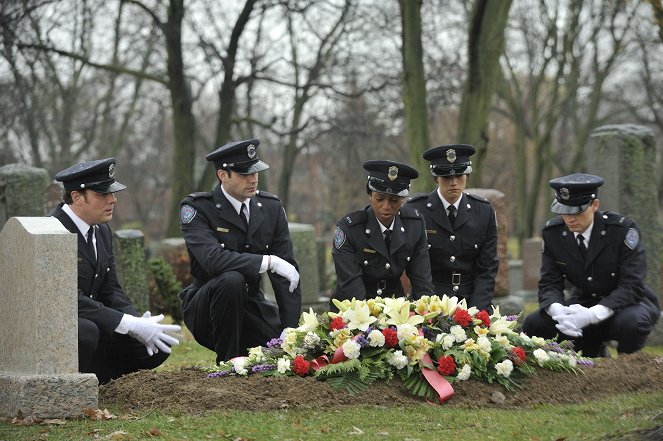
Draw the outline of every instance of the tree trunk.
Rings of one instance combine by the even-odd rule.
[[[457,140],[461,143],[471,144],[476,148],[477,152],[473,159],[473,185],[478,187],[481,183],[481,172],[489,140],[489,119],[492,101],[500,71],[499,61],[504,49],[504,31],[507,21],[512,0],[491,1],[487,0],[476,0],[472,11],[468,42],[468,74],[464,84],[462,101],[460,110]]]
[[[421,10],[422,0],[399,0],[402,26],[402,54],[403,72],[402,76],[406,142],[409,147],[411,165],[421,172],[428,169],[427,163],[423,159],[422,155],[425,150],[430,147],[426,98],[426,88],[423,61],[423,51],[421,37]],[[413,182],[413,190],[424,191],[429,187],[428,173],[422,173],[421,177]]]
[[[184,12],[183,0],[170,0],[168,12],[168,20],[164,27],[168,57],[167,67],[168,71],[168,86],[171,93],[171,97],[173,116],[174,144],[172,177],[171,182],[171,199],[166,236],[180,236],[179,225],[180,201],[189,193],[195,190],[194,185],[195,129],[195,122],[192,110],[192,101],[184,71],[181,38],[181,29]]]

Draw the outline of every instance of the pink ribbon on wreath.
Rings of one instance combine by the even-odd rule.
[[[311,368],[315,371],[317,371],[323,367],[328,365],[329,364],[329,360],[327,356],[323,355],[311,361]]]
[[[439,397],[440,403],[444,403],[454,395],[454,391],[452,386],[440,373],[433,369],[424,366],[421,371],[424,377],[432,388],[436,391]],[[422,358],[423,363],[430,365],[433,364],[430,356],[426,353]]]

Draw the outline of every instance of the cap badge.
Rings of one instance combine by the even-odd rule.
[[[110,164],[108,171],[109,178],[114,178],[115,172],[115,164]]]
[[[565,187],[561,187],[559,191],[559,196],[564,200],[568,200],[570,197],[569,189]]]
[[[455,150],[456,149],[448,149],[446,152],[446,158],[448,162],[453,163],[456,161],[457,157]]]
[[[394,166],[390,166],[388,170],[388,177],[390,181],[394,181],[398,176],[398,167]]]
[[[256,147],[252,144],[250,144],[247,148],[247,154],[250,159],[254,159],[256,156]]]

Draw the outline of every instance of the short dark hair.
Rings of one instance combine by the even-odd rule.
[[[64,203],[68,205],[73,204],[73,199],[71,195],[72,191],[76,191],[84,195],[85,195],[86,189],[80,189],[82,190],[77,190],[65,191],[63,197],[63,199]]]

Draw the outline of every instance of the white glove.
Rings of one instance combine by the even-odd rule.
[[[559,303],[552,303],[547,309],[547,313],[554,319],[555,316],[559,316],[561,315],[570,313],[570,312],[569,308]]]
[[[299,284],[300,276],[295,267],[291,264],[285,260],[275,255],[271,255],[270,258],[269,269],[273,272],[283,277],[284,277],[290,281],[289,291],[293,292],[298,285]]]
[[[151,356],[161,351],[167,353],[171,352],[171,346],[179,344],[179,341],[165,333],[169,331],[174,332],[182,330],[179,325],[163,325],[158,323],[164,319],[164,314],[152,317],[150,312],[146,311],[142,317],[136,317],[128,314],[124,314],[123,321],[125,320],[128,327],[128,335],[138,340],[146,346],[148,354]]]
[[[582,336],[582,329],[589,325],[597,323],[600,321],[596,314],[593,310],[578,304],[574,304],[567,307],[568,313],[565,314],[553,316],[554,321],[555,320],[559,322],[556,326],[559,330],[567,335],[574,337]]]

